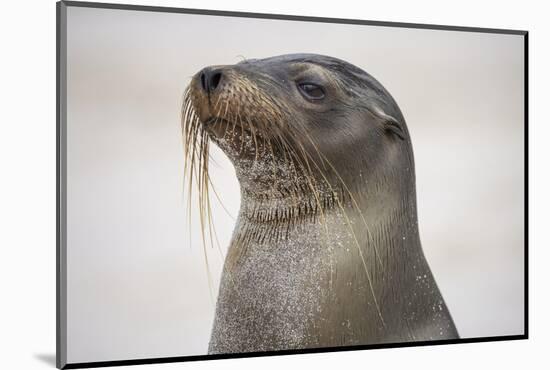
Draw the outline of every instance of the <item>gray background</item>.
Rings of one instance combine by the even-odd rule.
[[[421,239],[427,258],[463,338],[523,333],[523,82],[523,42],[519,36],[266,20],[78,8],[68,8],[68,161],[67,166],[68,362],[77,362],[202,354],[206,352],[222,258],[217,250],[207,250],[213,288],[209,289],[205,262],[196,219],[192,220],[191,237],[186,216],[183,183],[183,157],[179,116],[182,93],[191,75],[206,65],[236,63],[243,57],[254,58],[294,52],[312,52],[337,56],[361,67],[380,80],[395,97],[407,120],[415,151]],[[235,216],[239,201],[238,186],[229,162],[217,151],[214,155],[217,165],[211,167],[214,181],[227,209]],[[222,246],[227,245],[234,222],[214,201],[217,231]]]

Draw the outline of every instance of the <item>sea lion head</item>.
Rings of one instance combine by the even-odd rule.
[[[365,184],[370,182],[369,188],[385,187],[399,193],[401,184],[414,176],[409,135],[402,115],[393,98],[379,82],[363,70],[345,61],[333,57],[311,54],[292,54],[260,59],[249,59],[233,65],[206,66],[193,77],[186,94],[184,108],[184,135],[187,145],[197,157],[206,155],[203,147],[197,148],[197,143],[207,143],[209,139],[215,142],[227,155],[234,164],[243,191],[260,196],[280,196],[297,189],[305,193],[313,188],[339,192],[365,192]]]

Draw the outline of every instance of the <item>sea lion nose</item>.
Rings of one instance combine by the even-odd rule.
[[[208,67],[203,69],[200,73],[200,77],[201,85],[203,89],[206,93],[210,93],[214,92],[219,85],[221,80],[223,76],[222,69]]]

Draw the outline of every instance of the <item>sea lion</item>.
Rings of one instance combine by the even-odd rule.
[[[186,92],[183,111],[183,131],[189,172],[199,185],[201,215],[205,216],[208,206],[208,146],[211,140],[224,151],[234,165],[241,189],[241,207],[223,268],[209,350],[209,354],[267,351],[450,339],[458,338],[457,330],[424,256],[418,232],[413,151],[405,119],[393,98],[376,79],[352,64],[332,57],[312,54],[292,54],[262,59],[245,60],[235,65],[206,67],[194,76]]]

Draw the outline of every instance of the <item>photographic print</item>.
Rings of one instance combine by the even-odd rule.
[[[420,25],[71,2],[60,2],[58,12],[58,368],[310,352],[526,338],[526,188],[526,32]]]

